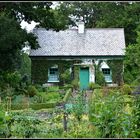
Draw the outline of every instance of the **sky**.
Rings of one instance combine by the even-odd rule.
[[[29,32],[32,31],[34,27],[35,27],[37,23],[33,21],[32,20],[31,24],[26,23],[28,22],[22,21],[21,24],[20,24],[22,29],[26,28],[25,29]],[[52,9],[56,9],[55,8],[58,4],[57,0],[56,2],[54,1],[52,6],[51,7]]]
[[[21,25],[22,30],[23,29],[26,29],[28,31],[26,32],[31,32],[38,23],[37,23],[33,21],[32,20],[31,24],[29,24],[23,20],[20,25]],[[28,54],[29,54],[30,50],[30,47],[24,47],[22,50]],[[54,1],[52,7],[51,5],[52,9],[56,9],[55,8],[58,4],[57,0],[55,3]]]
[[[20,24],[22,29],[24,29],[24,28],[29,32],[35,27],[37,23],[33,21],[32,20],[31,24],[26,23],[28,22],[22,21],[21,24]]]

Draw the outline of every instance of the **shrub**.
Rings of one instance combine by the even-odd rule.
[[[47,101],[48,97],[47,98],[47,93],[45,92],[38,92],[36,97],[35,95],[33,98],[37,98],[36,99],[38,103],[43,103]]]
[[[105,79],[103,73],[100,69],[100,63],[97,65],[95,65],[95,76],[96,74],[95,80],[96,84],[98,84],[102,86],[103,85],[105,85],[106,81],[105,83]]]
[[[35,85],[36,89],[40,92],[43,92],[44,88],[42,85],[37,84]]]
[[[37,90],[35,86],[31,85],[29,87],[28,85],[27,94],[31,97],[32,97],[37,94],[38,91]]]
[[[69,98],[71,94],[71,89],[67,90],[67,91],[63,99],[63,102],[67,102],[67,101]]]
[[[85,112],[86,114],[86,105],[84,101],[83,100],[83,92],[79,92],[81,93],[78,93],[78,95],[75,99],[76,102],[73,106],[72,112],[78,121],[80,121],[82,118],[82,116]]]
[[[68,89],[74,87],[70,84],[66,84],[62,87],[64,89]]]
[[[30,104],[30,106],[29,107],[35,110],[37,110],[45,108],[53,108],[58,104],[55,102],[52,102],[48,103],[44,103],[34,104]]]
[[[47,91],[50,92],[58,91],[59,90],[59,86],[49,86],[48,88],[47,86]]]
[[[6,96],[10,96],[10,97],[14,95],[16,92],[15,93],[15,88],[11,87],[6,87],[8,88],[4,89],[1,95],[2,98],[5,98]]]
[[[123,85],[121,90],[123,91],[121,92],[128,95],[132,93],[132,90],[128,84],[125,84]]]
[[[19,114],[21,115],[14,114],[12,117],[13,123],[12,121],[11,130],[11,134],[13,137],[20,138],[33,138],[35,134],[39,133],[40,131],[38,127],[38,126],[41,122],[38,118],[27,115],[29,116],[26,115],[28,114]]]
[[[95,83],[91,82],[89,84],[89,89],[93,90],[94,89],[101,88],[101,86]]]
[[[71,84],[73,85],[71,86],[75,89],[78,89],[79,87],[79,81],[76,79],[74,79]]]
[[[61,78],[64,84],[66,83],[70,83],[71,76],[70,78],[71,74],[70,76],[70,70],[68,69],[66,70],[65,71],[65,72],[60,75]]]
[[[19,72],[17,71],[16,71],[12,73],[8,73],[6,77],[6,82],[10,84],[10,86],[15,87],[17,87],[19,84],[21,80],[21,76]]]
[[[7,115],[7,111],[6,113],[2,105],[0,105],[0,138],[8,138],[10,134],[8,123],[8,122],[11,118],[8,116]]]
[[[48,93],[47,94],[46,101],[50,101],[48,102],[54,101],[58,101],[62,98],[60,98],[60,94],[57,92],[50,92]]]
[[[134,125],[134,120],[135,118],[131,112],[133,111],[133,107],[132,109],[131,104],[133,102],[132,97],[131,99],[129,95],[123,95],[120,93],[115,91],[114,93],[108,95],[103,97],[98,94],[93,93],[91,100],[90,98],[89,107],[89,120],[98,128],[101,133],[100,137],[105,138],[114,138],[112,137],[118,138],[123,137],[127,138],[132,136],[131,134],[133,133]],[[125,102],[126,99],[130,101],[125,103]],[[97,90],[101,91],[102,90],[96,89]]]

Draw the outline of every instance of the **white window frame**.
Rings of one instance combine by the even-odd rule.
[[[110,74],[104,74],[103,72],[104,78],[105,76],[105,81],[108,83],[112,83],[112,73],[110,69],[111,68],[102,68],[102,73],[103,71],[103,69],[107,69],[110,70]],[[108,80],[109,79],[111,80]]]
[[[48,82],[59,82],[58,68],[58,66],[53,66],[55,67],[50,67],[48,70]],[[57,69],[57,74],[54,74],[53,76],[53,73],[51,78],[50,70],[54,68],[55,69]],[[54,81],[53,79],[54,77]]]

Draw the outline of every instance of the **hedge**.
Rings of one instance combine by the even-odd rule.
[[[64,104],[66,102],[67,102],[70,96],[72,91],[70,90],[72,89],[68,89],[63,99]]]

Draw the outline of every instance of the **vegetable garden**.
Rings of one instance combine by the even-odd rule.
[[[139,113],[140,111],[140,98],[138,94],[128,94],[124,84],[124,87],[118,88],[109,88],[105,87],[101,88],[97,88],[93,90],[81,91],[73,91],[69,88],[63,90],[58,87],[53,87],[46,89],[37,88],[37,92],[34,96],[26,98],[27,99],[26,103],[25,103],[18,99],[18,105],[15,99],[11,100],[11,107],[7,106],[7,102],[1,102],[0,121],[0,137],[3,138],[131,138],[138,138],[140,135]],[[31,98],[35,98],[34,100]],[[37,99],[42,98],[43,99]]]

